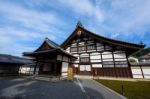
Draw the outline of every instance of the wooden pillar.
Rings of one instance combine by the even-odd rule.
[[[126,53],[125,51],[127,62],[128,66],[128,70],[131,78],[133,78],[132,71],[131,70],[131,66],[128,60],[128,58]]]
[[[102,70],[102,76],[104,76],[103,64],[103,62],[102,53],[100,53],[101,58]]]
[[[115,62],[114,54],[113,51],[114,53],[114,49],[112,52],[113,62],[114,68],[115,76],[118,77],[116,69]]]
[[[142,76],[144,78],[145,78],[144,75],[143,70],[141,65],[139,65],[141,70]]]
[[[54,65],[54,70],[56,77],[57,75],[57,60]]]
[[[37,63],[37,57],[35,61],[36,62],[35,64],[34,71],[34,75],[36,73]]]

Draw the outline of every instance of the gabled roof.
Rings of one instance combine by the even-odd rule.
[[[65,46],[66,46],[70,43],[71,39],[77,35],[76,33],[79,29],[80,30],[87,35],[89,35],[89,36],[94,38],[102,42],[116,46],[120,46],[125,48],[137,50],[143,49],[145,46],[145,45],[138,44],[126,42],[125,41],[121,41],[113,39],[112,39],[105,37],[102,36],[92,32],[84,28],[83,26],[77,25],[75,29],[71,35],[61,44],[61,47],[65,48]]]
[[[4,54],[0,54],[0,63],[14,64],[21,64],[19,65],[23,64],[32,63],[31,59],[29,59],[21,57],[15,56]]]
[[[52,54],[56,52],[63,54],[67,56],[69,56],[75,58],[77,57],[75,57],[71,54],[67,52],[56,43],[46,37],[44,41],[40,47],[33,52],[24,52],[23,55],[26,56],[33,56],[40,55],[44,54],[42,55],[46,54],[44,55],[48,54]],[[45,44],[46,44],[50,47],[52,47],[52,49],[42,50],[43,51],[38,50]]]
[[[60,46],[59,45],[48,38],[46,37],[44,41],[39,48],[37,48],[34,52],[40,51],[39,50],[45,43],[50,47],[54,49],[60,48]]]

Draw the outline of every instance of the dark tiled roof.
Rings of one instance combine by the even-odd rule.
[[[24,52],[23,55],[28,56],[41,54],[50,53],[56,51],[64,54],[68,56],[70,56],[74,58],[77,58],[71,54],[67,52],[62,48],[59,46],[61,45],[59,45],[48,38],[46,37],[44,41],[45,42],[51,47],[54,49],[49,50],[39,51],[37,50],[33,52]],[[41,47],[43,44],[40,46]],[[38,49],[39,49],[39,48],[38,47]]]
[[[60,46],[59,45],[48,38],[46,36],[45,41],[48,45],[49,45],[54,48],[60,48]]]
[[[141,49],[145,47],[145,45],[137,44],[124,41],[117,40],[105,37],[92,32],[82,26],[78,25],[73,32],[61,45],[63,48],[66,44],[66,43],[70,41],[70,39],[78,29],[79,27],[81,29],[87,33],[94,36],[95,37],[96,37],[103,40],[103,41],[111,43],[110,42],[113,44],[120,45],[126,45],[130,47],[136,48],[137,49]]]
[[[4,54],[0,54],[0,63],[4,63],[17,64],[26,64],[31,63],[33,62],[29,59],[21,57],[15,56]]]

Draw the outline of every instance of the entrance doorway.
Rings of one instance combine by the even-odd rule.
[[[49,75],[56,76],[61,75],[61,62],[54,63],[48,62],[46,63],[42,63],[39,68],[39,75]]]

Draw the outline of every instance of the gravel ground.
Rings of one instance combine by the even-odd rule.
[[[0,78],[0,99],[126,99],[124,98],[123,98],[113,92],[109,90],[103,86],[90,79],[76,79],[73,81],[68,81],[66,80],[54,82],[46,81],[31,80],[23,78]]]
[[[60,81],[53,83],[55,82],[49,82],[33,80],[29,80],[21,78],[0,78],[0,99],[34,99],[32,98],[37,99],[86,99],[86,98],[85,94],[84,94],[79,86],[75,83],[71,81]]]

